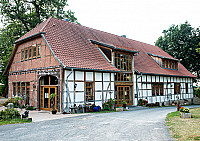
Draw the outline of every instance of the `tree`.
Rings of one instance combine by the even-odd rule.
[[[183,23],[185,24],[175,25],[171,25],[171,27],[169,29],[165,30],[164,29],[162,33],[165,35],[159,37],[157,41],[155,43],[156,46],[158,46],[165,51],[171,55],[175,58],[181,60],[181,64],[186,67],[189,71],[194,72],[196,73],[197,77],[200,77],[200,66],[199,59],[200,61],[200,56],[197,52],[197,48],[199,47],[200,39],[200,32],[198,28],[196,29],[191,27],[191,25],[187,22]]]
[[[51,16],[54,17],[61,19],[67,18],[72,22],[78,23],[77,19],[74,15],[74,12],[70,11],[72,10],[65,11],[63,10],[65,6],[69,6],[67,4],[67,0],[4,0],[0,2],[0,11],[4,18],[3,19],[4,23],[8,23],[13,22],[18,23],[23,25],[27,32],[31,30],[32,28],[36,27],[36,25],[42,22]]]
[[[0,86],[0,94],[2,93],[5,87],[7,87],[7,76],[3,76],[3,73],[7,65],[13,49],[14,45],[14,41],[15,41],[20,37],[22,36],[42,22],[51,16],[54,17],[61,19],[68,18],[70,22],[73,22],[79,24],[76,17],[74,16],[74,12],[70,11],[72,10],[66,10],[68,11],[62,10],[67,6],[67,0],[1,0],[0,3],[0,16],[4,24],[4,28],[0,29],[0,83],[4,83],[4,86]]]

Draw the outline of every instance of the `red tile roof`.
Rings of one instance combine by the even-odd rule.
[[[183,65],[179,63],[179,70],[162,69],[147,53],[153,54],[165,57],[175,59],[160,48],[156,46],[151,45],[130,39],[108,33],[69,22],[62,20],[50,17],[49,19],[39,25],[16,41],[18,42],[32,35],[36,34],[40,32],[45,32],[44,36],[50,45],[52,49],[57,57],[66,67],[70,67],[88,69],[106,70],[113,71],[117,71],[117,69],[107,62],[105,58],[101,54],[98,50],[88,39],[89,39],[109,44],[115,45],[116,47],[135,51],[135,50],[140,51],[138,56],[135,56],[135,69],[142,73],[156,74],[165,75],[170,75],[192,77],[196,77],[190,73]]]

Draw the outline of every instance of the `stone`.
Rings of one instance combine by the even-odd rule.
[[[188,113],[180,112],[180,117],[183,118],[191,118],[191,113]]]

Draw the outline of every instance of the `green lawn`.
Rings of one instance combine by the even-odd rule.
[[[13,124],[25,123],[29,123],[32,122],[26,119],[13,119],[11,120],[5,120],[7,121],[0,120],[0,125]]]
[[[168,114],[165,120],[166,120],[166,124],[169,128],[170,129],[171,137],[177,140],[184,141],[189,140],[193,141],[198,140],[200,140],[200,108],[194,108],[196,109],[191,109],[190,111],[192,115],[192,118],[190,119],[184,119],[180,118],[180,113],[179,111],[173,112]]]

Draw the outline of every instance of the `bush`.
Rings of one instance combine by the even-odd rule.
[[[20,103],[19,105],[19,100],[17,99],[11,98],[9,99],[2,104],[2,105],[7,107],[8,105],[8,103],[13,103],[14,104],[14,108],[15,108],[19,107]]]
[[[138,104],[138,106],[142,106],[147,104],[149,102],[145,99],[139,99]]]
[[[21,117],[20,113],[18,113],[20,112],[14,109],[5,109],[3,112],[3,109],[0,113],[0,120],[4,120],[5,122],[5,120],[20,119]]]
[[[36,110],[36,107],[32,106],[28,106],[27,108],[26,106],[26,110]]]
[[[117,101],[111,98],[109,100],[104,102],[104,106],[103,110],[110,110],[115,103]]]

